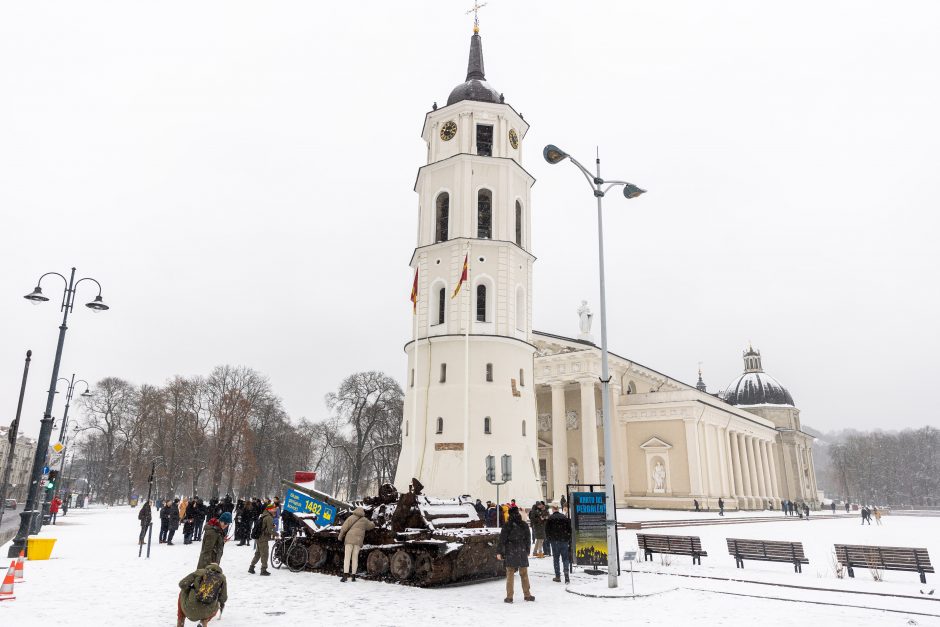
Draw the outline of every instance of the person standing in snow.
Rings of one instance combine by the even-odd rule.
[[[551,548],[555,576],[552,581],[561,582],[561,572],[559,561],[564,568],[564,582],[569,584],[570,562],[570,551],[571,523],[570,518],[560,511],[559,503],[552,502],[552,513],[546,521],[546,538]]]
[[[874,517],[877,525],[881,527],[881,520],[882,514],[880,510],[876,507],[874,507],[873,512]]]
[[[529,519],[531,526],[533,539],[534,537],[533,557],[544,558],[543,545],[546,535],[546,521],[548,514],[544,505],[537,501],[529,513]]]
[[[174,499],[173,503],[169,507],[169,513],[168,530],[166,543],[169,547],[173,545],[172,540],[180,524],[179,505],[179,499]]]
[[[195,499],[190,499],[188,502],[183,515],[183,528],[184,544],[187,545],[192,543],[194,534],[196,513],[197,505]]]
[[[338,539],[344,543],[344,550],[343,575],[340,582],[346,582],[349,575],[354,583],[358,569],[358,554],[364,543],[365,532],[372,529],[376,526],[366,517],[363,509],[359,507],[344,521],[339,534]]]
[[[159,513],[161,524],[159,538],[159,543],[165,543],[168,535],[169,529],[170,512],[171,508],[168,500],[164,500]]]
[[[208,508],[201,498],[197,498],[196,502],[194,524],[194,528],[193,541],[201,541],[202,535],[202,528],[207,517]]]
[[[248,570],[251,575],[255,573],[255,565],[260,559],[261,565],[261,575],[266,576],[271,575],[267,568],[269,551],[269,542],[274,536],[274,529],[273,514],[276,507],[272,502],[265,509],[255,524],[255,528],[252,535],[255,540],[256,551]]]
[[[808,519],[809,521],[810,513],[810,509],[807,503],[803,502],[803,513],[807,521]]]
[[[279,498],[275,497],[273,501],[274,506],[273,519],[275,536],[279,532],[280,528],[280,521],[282,510],[281,504]]]
[[[226,530],[232,521],[231,513],[224,512],[217,518],[213,518],[207,523],[203,532],[203,537],[199,559],[197,565],[197,569],[203,568],[212,563],[219,564],[224,550],[224,544],[226,541]]]
[[[51,521],[53,525],[55,525],[57,516],[62,503],[62,500],[56,494],[50,503],[50,507],[49,511],[51,516]]]
[[[138,518],[141,528],[139,536],[139,545],[143,545],[146,532],[152,521],[151,505],[151,501],[146,501],[140,509],[139,511]]]
[[[480,519],[485,521],[486,507],[482,503],[480,499],[477,499],[475,503],[474,502],[474,507]]]
[[[496,527],[498,517],[496,505],[489,500],[486,507],[486,509],[484,518],[486,527]]]
[[[724,503],[723,499],[719,496],[718,502],[719,512],[719,516],[724,516]]]
[[[529,528],[523,520],[517,507],[511,507],[509,511],[508,519],[501,531],[499,543],[497,549],[497,560],[504,560],[506,565],[506,596],[504,600],[507,604],[513,602],[515,572],[519,572],[523,590],[524,600],[533,602],[536,598],[531,594],[528,573],[528,557],[530,546],[530,537]]]
[[[227,599],[227,582],[220,566],[214,562],[203,568],[199,568],[182,579],[179,583],[180,592],[178,599],[177,627],[184,627],[186,619],[199,622],[203,626],[207,625],[216,614],[224,610]]]

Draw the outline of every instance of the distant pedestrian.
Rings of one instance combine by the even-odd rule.
[[[139,536],[139,545],[144,545],[144,538],[149,527],[152,521],[151,502],[147,500],[139,510],[138,518],[141,528]]]
[[[275,507],[273,517],[275,535],[280,529],[280,520],[282,512],[282,507],[279,498],[275,497],[273,501]]]
[[[274,536],[274,529],[273,514],[276,507],[273,503],[267,505],[264,511],[259,518],[256,524],[252,535],[255,542],[256,551],[248,570],[251,575],[255,573],[255,565],[260,559],[261,565],[260,575],[266,576],[271,575],[267,568],[269,551],[269,542]]]
[[[170,513],[171,507],[169,501],[164,500],[161,508],[159,514],[161,526],[160,525],[159,543],[165,543],[166,541],[169,530]]]
[[[861,507],[861,517],[862,521],[861,524],[864,525],[866,524],[871,525],[871,513],[867,505]]]
[[[835,501],[831,501],[831,511],[834,516],[835,514],[836,506]]]
[[[62,512],[63,516],[66,516],[70,505],[72,496],[70,492],[67,492],[63,500],[62,505]]]
[[[694,507],[694,511],[698,512],[702,510],[700,510],[700,505],[697,499],[693,499]]]
[[[201,541],[202,535],[202,529],[208,514],[208,508],[201,498],[196,497],[196,502],[193,541]]]
[[[724,503],[723,499],[719,496],[718,502],[719,512],[719,516],[724,516]]]
[[[568,503],[565,495],[562,495],[559,502],[560,504],[561,511],[567,514],[568,512]]]
[[[847,515],[850,511],[850,505],[848,501],[846,501],[844,505],[845,512]]]
[[[480,499],[476,499],[476,502],[474,503],[474,507],[480,519],[485,521],[486,507],[482,503]]]
[[[534,544],[532,555],[537,558],[544,558],[543,544],[546,537],[546,521],[549,515],[545,506],[542,502],[537,502],[529,512],[529,516]]]
[[[501,530],[499,544],[497,550],[497,560],[504,560],[506,565],[506,596],[504,600],[507,603],[513,603],[514,583],[515,572],[519,571],[525,601],[534,601],[535,597],[531,594],[528,573],[528,555],[530,547],[530,536],[528,527],[522,518],[518,508],[512,507],[509,511],[508,520]]]
[[[180,524],[179,505],[179,499],[174,499],[174,500],[170,507],[169,512],[168,530],[167,535],[166,543],[169,547],[173,545],[172,539]]]
[[[552,581],[560,582],[561,572],[559,561],[561,561],[564,571],[564,582],[569,584],[570,562],[570,550],[571,522],[567,515],[562,513],[558,502],[552,502],[552,513],[546,521],[546,538],[551,549],[555,576]]]
[[[50,507],[49,511],[52,519],[52,524],[55,525],[56,521],[57,515],[62,504],[62,500],[56,494],[50,503]]]
[[[212,563],[219,564],[224,550],[224,544],[226,541],[226,530],[232,521],[231,513],[224,512],[217,518],[210,519],[203,531],[203,537],[199,559],[197,564],[197,568],[203,568]]]
[[[487,503],[484,520],[487,527],[496,527],[498,519],[497,507],[493,502],[489,501]]]
[[[803,512],[805,516],[806,519],[808,520],[810,516],[810,508],[808,504],[804,502],[803,507]]]
[[[876,506],[873,510],[873,515],[878,526],[881,526],[882,522],[881,524],[882,512]]]
[[[187,545],[192,543],[195,530],[197,504],[195,499],[190,499],[187,503],[183,516],[183,528],[184,544]]]
[[[344,545],[344,554],[342,582],[346,582],[349,575],[354,583],[358,569],[358,558],[359,552],[364,543],[365,533],[376,526],[367,518],[363,509],[359,507],[345,520],[341,528],[338,538]]]
[[[211,563],[204,568],[199,568],[182,579],[179,583],[180,593],[178,597],[178,604],[177,627],[184,627],[186,619],[199,622],[203,626],[207,625],[216,614],[224,610],[227,599],[227,584],[226,579],[219,565],[215,563]]]

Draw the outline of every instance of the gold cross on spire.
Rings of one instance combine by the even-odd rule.
[[[478,11],[489,3],[486,2],[480,3],[475,0],[474,5],[471,9],[466,12],[467,16],[468,15],[473,12],[474,16],[474,25],[473,30],[474,34],[479,34],[479,24]]]

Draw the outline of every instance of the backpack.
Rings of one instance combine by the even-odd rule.
[[[218,598],[221,592],[224,579],[222,574],[214,570],[206,570],[200,582],[195,588],[195,592],[194,596],[196,601],[202,604],[209,605],[213,604]]]
[[[255,523],[250,536],[252,540],[257,540],[260,538],[262,528],[262,524],[260,520]]]

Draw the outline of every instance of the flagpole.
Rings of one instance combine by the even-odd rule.
[[[468,286],[467,293],[467,323],[465,329],[465,361],[464,365],[465,379],[464,431],[464,485],[469,493],[469,452],[470,423],[469,414],[469,388],[470,376],[469,371],[470,367],[469,346],[470,329],[472,322],[472,299],[470,295],[473,291],[473,287],[471,277],[469,257],[471,249],[471,243],[468,238],[465,258],[467,261],[467,282]]]

